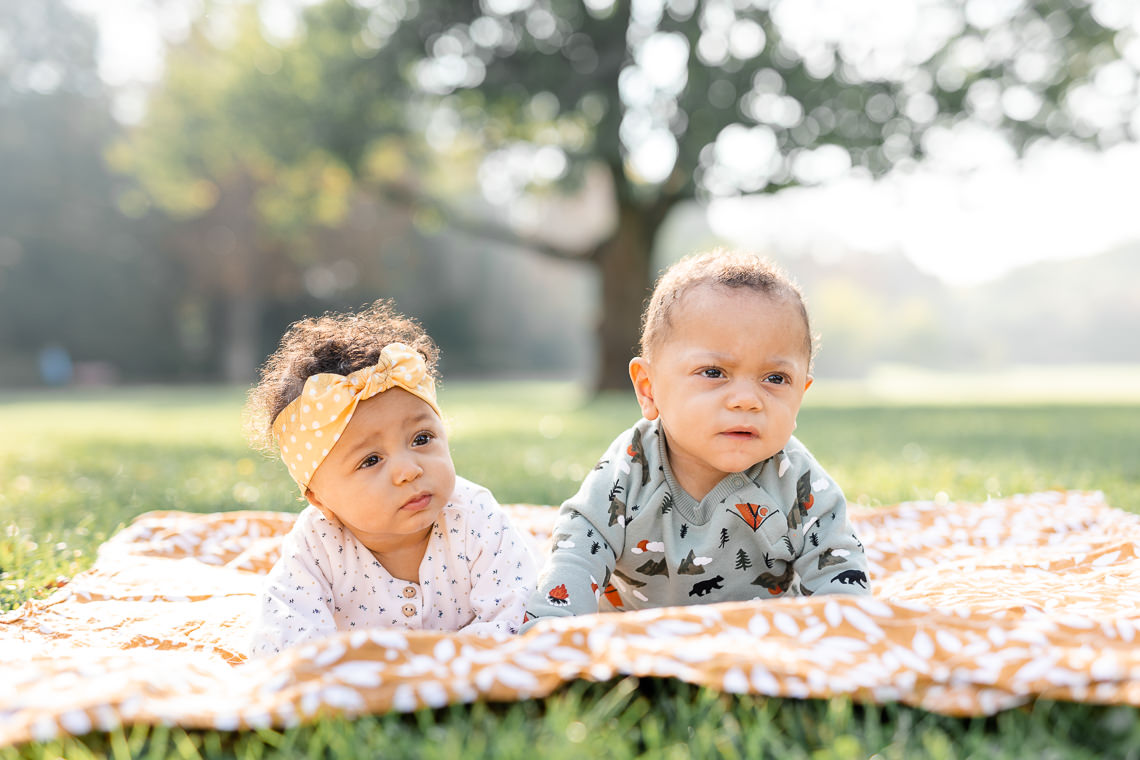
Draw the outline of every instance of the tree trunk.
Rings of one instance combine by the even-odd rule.
[[[223,374],[227,382],[245,385],[253,381],[260,359],[258,352],[258,343],[262,305],[257,293],[251,290],[244,293],[231,293],[226,296],[224,320]]]
[[[594,382],[595,390],[630,390],[628,363],[637,353],[641,315],[652,285],[650,266],[653,243],[658,223],[652,210],[623,200],[619,210],[618,225],[614,235],[601,246],[598,258],[601,282],[601,311],[598,324],[599,356],[600,362]]]
[[[216,222],[208,236],[216,255],[220,259],[221,291],[224,302],[222,346],[222,368],[225,380],[230,383],[247,384],[254,379],[260,359],[258,350],[263,307],[263,275],[260,264],[263,259],[254,209],[255,181],[243,172],[224,191],[217,210]]]

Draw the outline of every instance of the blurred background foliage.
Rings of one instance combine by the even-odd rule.
[[[877,45],[817,14],[829,4],[746,0],[139,0],[160,10],[178,6],[189,21],[167,44],[163,69],[141,107],[127,114],[97,71],[98,31],[94,21],[64,0],[0,4],[0,386],[169,380],[248,382],[286,324],[304,315],[390,297],[427,327],[443,348],[445,376],[554,375],[596,388],[625,387],[641,306],[658,269],[679,254],[671,221],[716,199],[818,184],[842,172],[877,176],[920,164],[931,145],[960,129],[986,129],[1022,151],[1042,140],[1085,142],[1101,149],[1136,138],[1140,26],[1124,1],[1054,0],[916,2],[899,5],[918,32],[901,46]],[[1136,361],[1135,334],[1140,325],[1140,249],[1134,246],[1068,264],[1039,264],[971,289],[956,288],[919,270],[901,254],[877,251],[822,258],[773,250],[805,288],[823,344],[818,373],[860,377],[882,361],[948,367],[1026,363]],[[698,228],[693,246],[722,242]]]

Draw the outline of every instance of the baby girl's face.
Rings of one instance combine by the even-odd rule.
[[[310,481],[308,498],[327,518],[338,520],[373,552],[386,552],[423,539],[452,495],[456,477],[442,421],[426,402],[400,388],[393,388],[360,403],[344,431]]]
[[[631,377],[646,419],[661,418],[671,469],[680,486],[699,501],[727,474],[742,471],[778,453],[790,439],[805,391],[811,383],[805,321],[797,304],[787,297],[774,297],[744,288],[702,285],[685,294],[674,310],[669,327],[651,361],[639,357],[631,363]]]

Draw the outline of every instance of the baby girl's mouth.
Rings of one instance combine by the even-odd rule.
[[[721,432],[722,434],[731,438],[744,440],[757,438],[760,435],[756,429],[748,427],[744,427],[740,428],[735,428]]]
[[[412,511],[420,511],[428,507],[431,501],[432,494],[428,492],[422,492],[414,496],[402,505],[401,509]]]

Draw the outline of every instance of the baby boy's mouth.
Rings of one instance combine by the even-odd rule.
[[[740,428],[735,428],[723,431],[721,434],[731,438],[744,440],[753,439],[759,437],[759,433],[755,428],[742,427]]]

